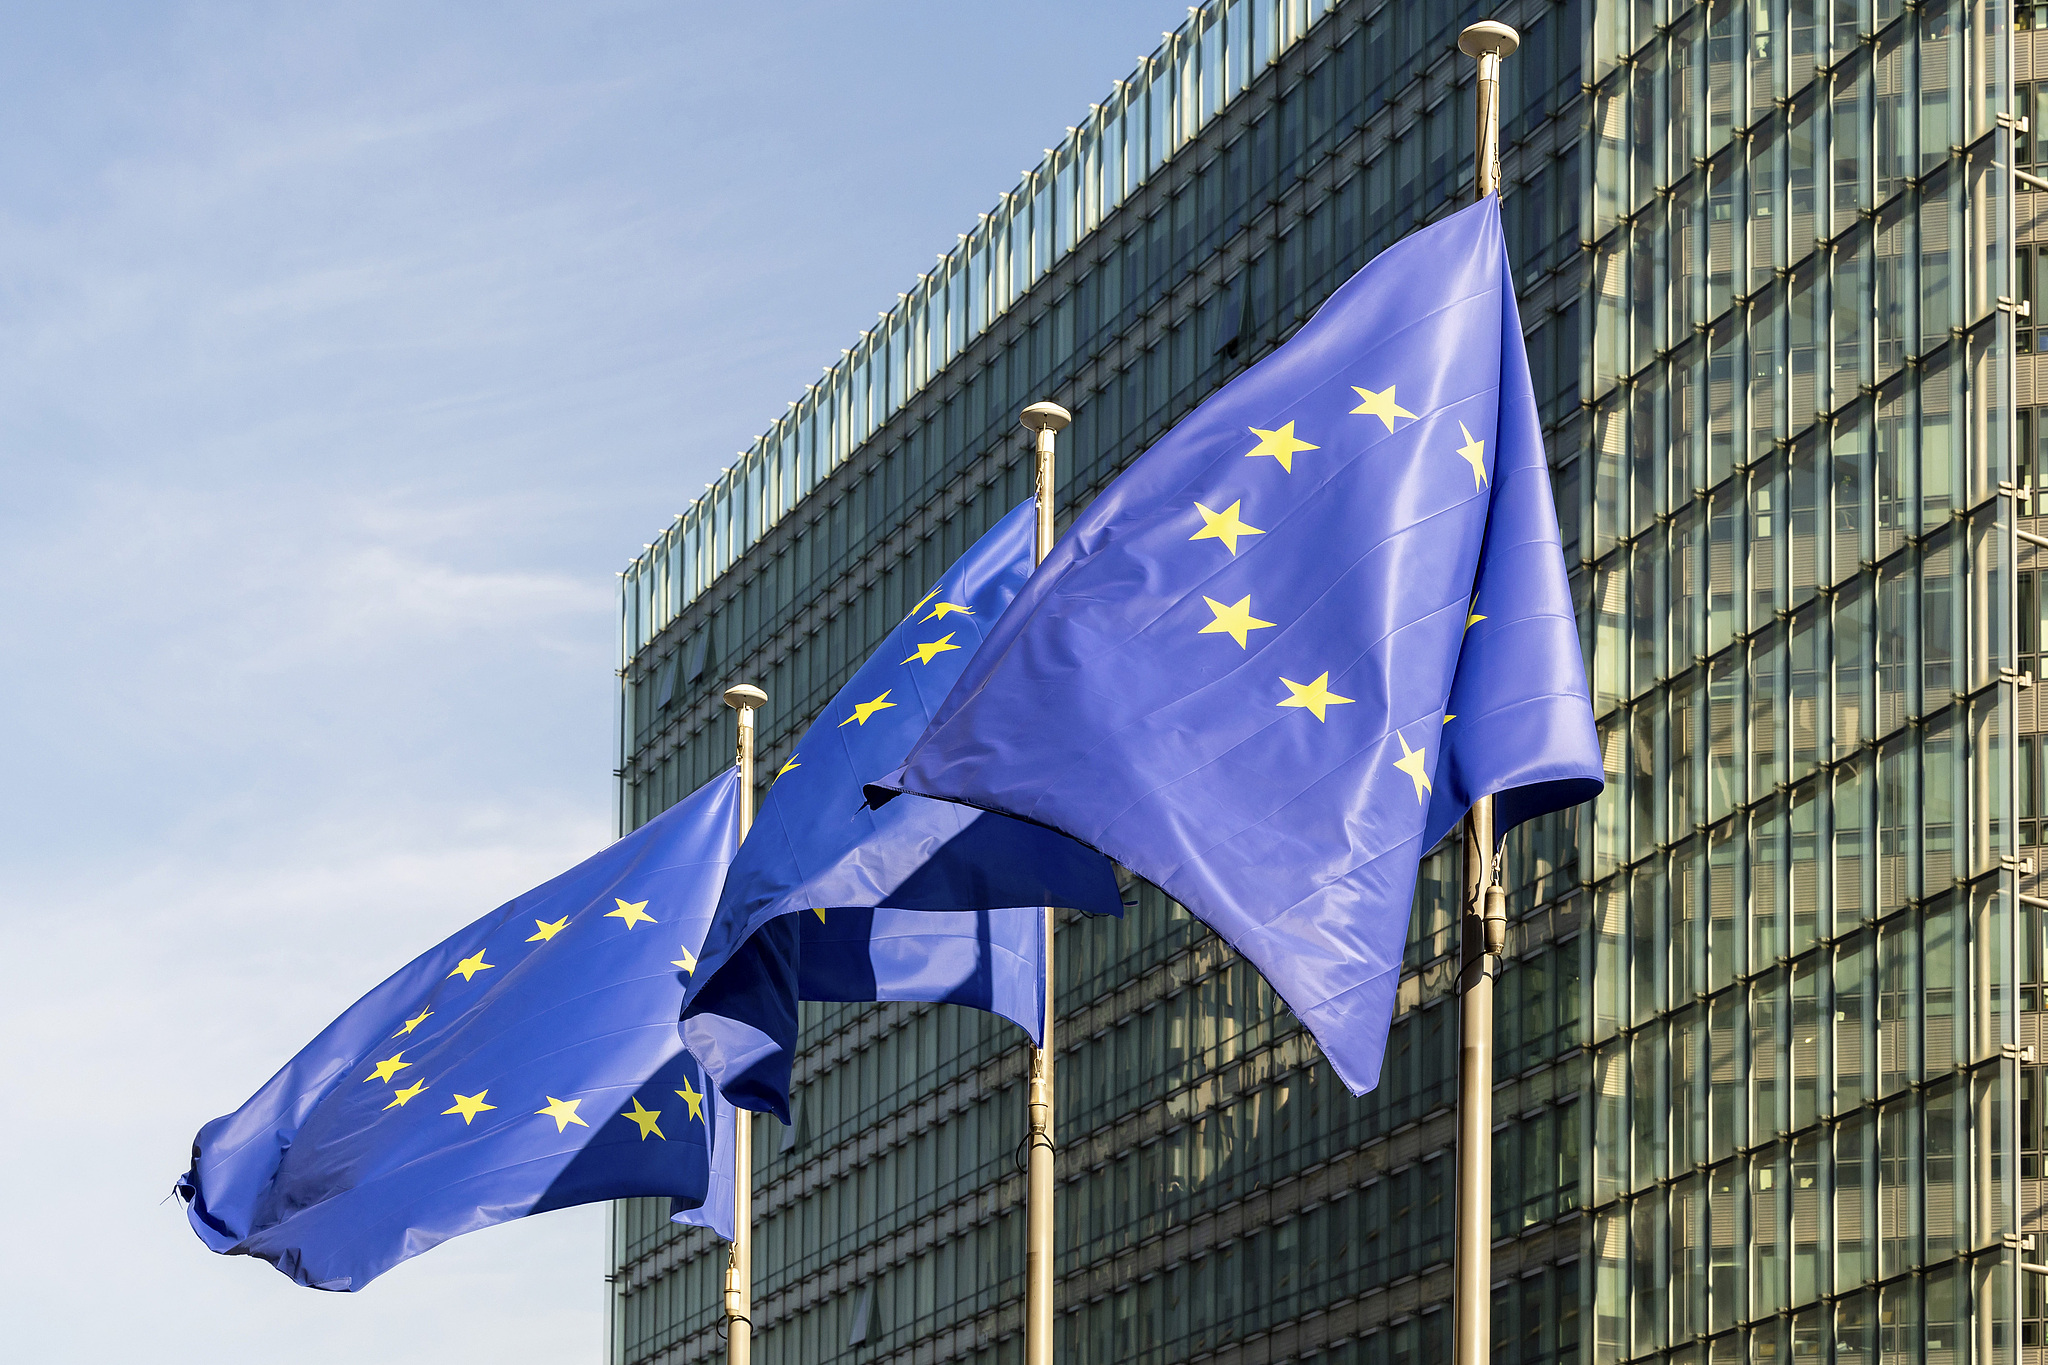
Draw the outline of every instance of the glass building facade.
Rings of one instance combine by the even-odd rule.
[[[1504,213],[1609,773],[1598,803],[1518,829],[1507,845],[1512,920],[1497,1031],[1494,1359],[1507,1362],[2030,1362],[2048,1353],[2042,1213],[2048,1089],[2038,1037],[2048,964],[2043,715],[2032,682],[2044,644],[2048,381],[2035,397],[2034,243],[2048,251],[2048,194],[2027,189],[2048,115],[2048,4],[1942,0],[1514,0],[1488,7],[1375,0],[1215,0],[1199,9],[629,568],[622,581],[620,822],[637,827],[732,760],[725,682],[762,684],[763,772],[950,561],[1030,490],[1021,406],[1048,397],[1076,413],[1060,444],[1062,501],[1075,509],[1208,393],[1282,342],[1344,278],[1397,238],[1470,201],[1473,69],[1454,39],[1473,18],[1502,18],[1525,39],[1504,70]],[[1383,1083],[1354,1100],[1255,972],[1148,885],[1127,917],[1060,927],[1060,1359],[1407,1365],[1449,1358],[1456,850],[1425,861]],[[756,1125],[755,1353],[767,1365],[835,1360],[1021,1362],[1025,1040],[1012,1026],[951,1006],[805,1006],[795,1126]],[[617,1365],[720,1360],[724,1244],[635,1200],[614,1213],[609,1351]]]

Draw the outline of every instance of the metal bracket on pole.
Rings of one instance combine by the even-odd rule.
[[[1455,1365],[1484,1365],[1490,1358],[1492,1128],[1494,972],[1506,939],[1505,897],[1495,868],[1494,800],[1489,795],[1475,802],[1463,822],[1461,946],[1453,1325]],[[1496,192],[1500,182],[1499,64],[1520,46],[1515,29],[1495,21],[1481,21],[1462,30],[1458,48],[1477,60],[1474,201]]]
[[[731,1244],[725,1284],[726,1327],[729,1365],[751,1365],[751,1254],[753,1241],[751,1139],[751,1111],[734,1107],[735,1176],[734,1185],[734,1238]],[[739,836],[744,841],[754,817],[755,712],[768,701],[764,690],[749,684],[739,684],[726,688],[723,700],[737,712],[736,764],[739,777]]]
[[[1055,1193],[1054,1101],[1055,1023],[1055,913],[1049,908],[1044,913],[1044,1009],[1040,1047],[1034,1050],[1028,1092],[1025,1365],[1052,1365],[1054,1357]],[[1036,513],[1034,564],[1042,564],[1052,549],[1055,531],[1055,437],[1073,420],[1069,411],[1051,402],[1037,402],[1022,410],[1020,424],[1034,433]]]

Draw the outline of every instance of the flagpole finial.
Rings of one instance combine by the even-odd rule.
[[[1460,34],[1458,49],[1477,60],[1474,194],[1475,202],[1499,191],[1501,174],[1500,153],[1500,73],[1502,60],[1517,50],[1521,39],[1515,29],[1499,21],[1483,20],[1466,27]]]
[[[766,703],[767,697],[764,691],[757,687],[746,684],[739,684],[727,688],[722,696],[727,705],[742,711],[757,709]]]
[[[1460,34],[1458,45],[1460,52],[1475,58],[1490,56],[1498,58],[1511,55],[1519,48],[1520,36],[1512,26],[1493,20],[1482,20],[1467,27]]]
[[[1068,426],[1072,420],[1072,415],[1067,409],[1048,401],[1041,401],[1026,407],[1020,415],[1020,421],[1023,426],[1035,432],[1057,432]]]

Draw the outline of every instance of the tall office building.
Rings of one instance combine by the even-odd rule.
[[[643,822],[731,760],[723,682],[764,684],[766,768],[951,559],[1029,490],[1020,407],[1050,397],[1076,412],[1060,454],[1064,506],[1077,508],[1209,392],[1282,342],[1343,279],[1395,239],[1469,201],[1473,65],[1453,49],[1465,22],[1496,16],[1524,35],[1505,69],[1504,210],[1609,771],[1597,804],[1520,830],[1508,842],[1512,922],[1497,1031],[1494,1358],[1505,1362],[2038,1360],[2047,1308],[2020,1237],[2043,1231],[2042,902],[2029,902],[2048,829],[2035,672],[2043,648],[2034,489],[2048,484],[2048,407],[2035,409],[2031,240],[2048,240],[2048,195],[2024,188],[2048,113],[2048,4],[1955,0],[1510,0],[1494,7],[1378,0],[1215,0],[1199,9],[667,531],[625,575],[621,787],[624,824]],[[1071,920],[1060,928],[1060,1359],[1396,1365],[1447,1358],[1454,1075],[1454,847],[1425,863],[1383,1084],[1354,1100],[1248,966],[1150,887],[1123,922]],[[1012,1027],[954,1008],[806,1006],[795,1128],[757,1128],[756,1351],[762,1361],[1021,1361],[1025,1040]],[[722,1245],[634,1203],[615,1216],[611,1355],[619,1365],[718,1359]]]

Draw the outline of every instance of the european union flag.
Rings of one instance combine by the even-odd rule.
[[[1159,885],[1248,957],[1296,1011],[1354,1093],[1377,1083],[1419,861],[1478,797],[1497,792],[1499,828],[1591,798],[1601,788],[1600,764],[1540,432],[1494,197],[1399,242],[1345,284],[1295,338],[1184,419],[1084,511],[993,632],[902,767],[870,790],[939,797],[1045,824],[1087,842]]]
[[[1122,913],[1113,867],[1101,855],[1047,829],[945,802],[905,799],[877,812],[866,807],[862,783],[895,767],[1032,572],[1035,503],[1010,512],[951,567],[825,708],[781,769],[734,863],[692,983],[684,1031],[690,1047],[733,1103],[788,1118],[788,1090],[799,999],[928,1001],[966,1004],[1003,1014],[1039,1037],[1044,996],[1043,906],[1067,906],[1101,914]]]
[[[338,1018],[238,1111],[205,1125],[195,1141],[191,1170],[177,1182],[194,1229],[213,1251],[260,1256],[305,1286],[356,1291],[399,1262],[464,1232],[547,1210],[622,1197],[666,1195],[693,1207],[708,1197],[714,1100],[699,1065],[682,1049],[678,1024],[685,964],[701,940],[737,842],[738,776],[730,771],[611,847],[456,934],[391,977]],[[690,1220],[717,1225],[716,1208]],[[730,1178],[723,1218],[730,1236]]]

